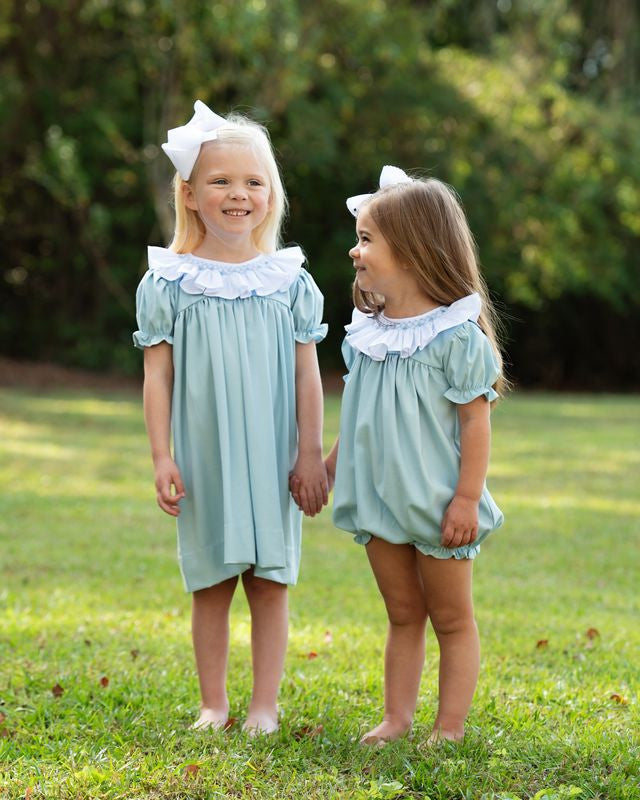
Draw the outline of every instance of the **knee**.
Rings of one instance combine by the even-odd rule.
[[[420,598],[397,597],[395,598],[385,598],[386,605],[389,622],[393,625],[404,626],[425,623],[427,616],[427,610],[425,604]]]
[[[433,628],[437,635],[448,635],[468,631],[476,631],[477,628],[472,609],[443,608],[441,609],[430,609],[430,617]]]

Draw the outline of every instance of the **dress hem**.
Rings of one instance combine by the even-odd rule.
[[[237,566],[239,570],[217,580],[209,581],[197,581],[191,582],[186,580],[183,573],[183,581],[185,592],[191,593],[217,585],[228,579],[239,576],[255,565],[251,564],[239,564],[232,566]],[[288,586],[294,586],[297,582],[297,576],[290,580],[283,580],[264,574],[271,570],[254,570],[254,576],[262,578],[277,583]]]

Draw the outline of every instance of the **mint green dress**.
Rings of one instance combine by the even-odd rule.
[[[174,382],[172,406],[172,428],[175,458],[185,486],[186,496],[180,503],[181,512],[178,518],[178,559],[187,592],[215,585],[254,566],[254,575],[285,584],[295,584],[298,575],[301,545],[301,514],[289,494],[288,477],[297,456],[295,381],[295,344],[324,339],[327,326],[321,323],[323,298],[310,274],[302,266],[306,258],[297,246],[235,265],[149,247],[149,270],[143,277],[136,293],[138,330],[133,335],[135,346],[145,348],[166,340],[173,348]]]
[[[355,541],[365,545],[373,535],[395,544],[413,544],[422,554],[440,558],[472,559],[478,554],[481,542],[503,522],[503,516],[485,485],[479,505],[479,532],[474,543],[452,549],[441,546],[441,524],[443,515],[454,494],[459,475],[460,455],[460,432],[456,407],[483,395],[489,402],[499,397],[492,387],[501,372],[489,341],[473,319],[477,319],[480,307],[477,294],[414,318],[395,320],[365,315],[356,310],[342,348],[348,371],[342,402],[339,446],[334,493],[333,519],[336,527],[355,533]]]

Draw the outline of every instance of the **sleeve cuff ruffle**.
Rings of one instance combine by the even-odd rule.
[[[304,344],[312,342],[312,341],[317,343],[321,341],[326,337],[328,330],[328,325],[324,323],[319,326],[311,330],[303,331],[295,331],[295,338],[296,342]]]
[[[456,404],[465,404],[470,402],[480,396],[485,396],[490,403],[499,398],[499,394],[491,387],[482,387],[463,389],[450,388],[444,393],[444,397]]]
[[[135,347],[142,349],[156,345],[163,341],[173,345],[173,336],[170,334],[164,334],[160,333],[156,334],[150,334],[139,331],[133,332],[133,342]]]

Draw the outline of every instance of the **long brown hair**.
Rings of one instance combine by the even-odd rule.
[[[491,300],[478,264],[477,248],[459,199],[451,187],[437,179],[429,178],[388,186],[377,191],[366,204],[367,210],[394,254],[398,263],[412,270],[419,285],[430,299],[441,305],[448,305],[472,293],[479,293],[482,303],[482,309],[477,323],[487,337],[502,369],[502,358],[498,335],[502,326]],[[361,312],[379,314],[384,308],[384,298],[374,293],[361,290],[354,281],[353,290],[354,304]],[[494,387],[500,394],[508,388],[508,380],[501,374]]]

